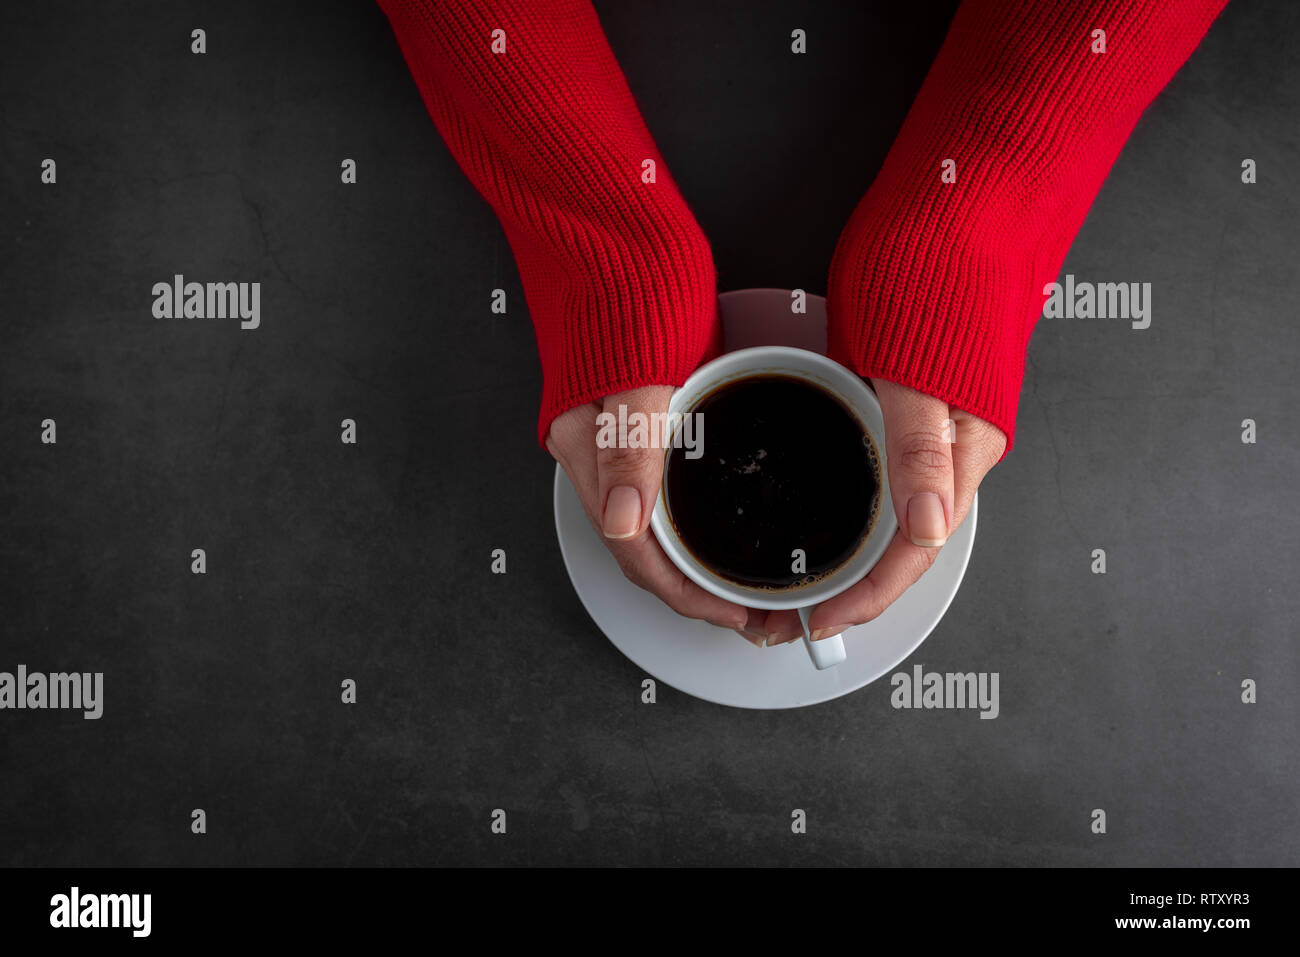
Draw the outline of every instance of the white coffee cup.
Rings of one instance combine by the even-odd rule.
[[[874,392],[857,374],[819,353],[786,346],[763,346],[727,353],[697,369],[672,396],[668,412],[671,421],[692,411],[707,395],[724,384],[757,375],[778,374],[806,380],[834,396],[855,415],[875,446],[879,465],[879,501],[873,525],[860,547],[846,563],[812,583],[775,592],[746,586],[722,578],[700,563],[682,543],[670,521],[662,483],[651,519],[652,531],[674,565],[709,593],[741,605],[762,610],[796,609],[804,630],[804,643],[815,666],[821,671],[847,659],[841,634],[812,641],[807,622],[813,607],[851,587],[866,576],[884,552],[898,528],[888,487],[883,416]],[[815,449],[809,451],[809,468],[817,468]],[[702,442],[707,450],[708,434],[706,421]]]

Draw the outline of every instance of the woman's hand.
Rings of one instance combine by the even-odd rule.
[[[899,528],[890,545],[869,574],[850,589],[818,605],[808,619],[814,640],[838,634],[847,628],[876,618],[932,565],[942,545],[965,519],[982,479],[1000,459],[1006,446],[1006,434],[986,421],[949,406],[947,402],[883,379],[871,380],[883,411],[889,486]],[[770,613],[767,628],[784,633],[799,623],[794,611]]]
[[[816,607],[809,622],[816,640],[876,618],[932,565],[943,543],[966,518],[980,482],[1001,457],[1006,445],[1005,433],[989,423],[916,390],[884,380],[872,380],[884,416],[890,492],[900,528],[880,560],[860,583]],[[734,630],[756,645],[786,643],[804,634],[796,612],[748,609],[705,592],[672,564],[648,528],[662,478],[663,449],[599,448],[597,415],[606,410],[617,416],[620,403],[630,413],[666,413],[673,388],[664,385],[632,390],[569,410],[554,420],[547,437],[547,448],[568,474],[589,517],[629,580],[660,598],[677,613]]]
[[[679,614],[734,630],[756,645],[801,637],[802,633],[799,621],[785,622],[786,632],[771,636],[764,626],[769,613],[748,609],[710,594],[685,576],[666,555],[649,529],[650,518],[660,489],[664,457],[663,448],[601,448],[597,446],[598,415],[605,410],[617,416],[620,404],[625,405],[628,416],[635,412],[651,414],[651,423],[667,412],[674,389],[668,386],[650,386],[627,391],[569,410],[552,421],[546,440],[546,447],[568,475],[590,520],[630,581],[657,596]]]

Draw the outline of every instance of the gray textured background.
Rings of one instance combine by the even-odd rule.
[[[1300,864],[1297,679],[1296,355],[1298,6],[1237,0],[1137,127],[1074,245],[1063,270],[1092,281],[1151,281],[1153,326],[1135,333],[1122,322],[1042,321],[1032,340],[1016,450],[983,484],[979,536],[965,584],[943,622],[907,666],[1001,673],[1001,716],[891,709],[887,682],[801,712],[758,713],[714,707],[661,686],[657,705],[638,704],[641,675],[592,625],[569,585],[554,541],[550,461],[534,443],[540,375],[516,271],[498,225],[437,138],[382,13],[368,2],[19,4],[0,12],[0,311],[0,669],[105,671],[105,714],[0,711],[0,862],[11,864],[821,863],[942,864]],[[837,233],[878,167],[940,42],[954,3],[602,3],[597,7],[653,132],[714,245],[723,289],[797,285],[820,293]],[[195,279],[263,282],[263,327],[151,319],[151,285],[178,272]],[[487,313],[487,291],[501,284],[512,298],[507,318]],[[359,446],[338,443],[341,418],[359,421]],[[809,55],[788,54],[792,27],[808,30]],[[488,574],[494,547],[508,549],[509,575]],[[207,548],[208,575],[189,574],[191,548]],[[1088,572],[1093,547],[1108,549],[1109,575]],[[359,184],[339,184],[341,158],[358,160]],[[359,681],[359,704],[338,703],[343,677]],[[509,811],[508,836],[489,834],[489,812]],[[1241,678],[1259,681],[1259,704],[1239,703]],[[58,160],[58,185],[39,185],[39,162]],[[1109,834],[1089,833],[1091,808],[1108,810]],[[58,420],[58,446],[37,441],[44,417]],[[1239,183],[1244,156],[1259,161],[1259,184]],[[208,30],[208,54],[189,53],[191,28]],[[793,807],[809,812],[808,835],[790,835]],[[194,807],[208,811],[209,834],[189,834]],[[1244,417],[1259,422],[1258,445],[1240,443]]]

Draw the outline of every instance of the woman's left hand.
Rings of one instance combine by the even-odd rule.
[[[1006,436],[999,428],[982,419],[949,406],[948,402],[879,378],[872,381],[883,412],[889,489],[900,529],[870,573],[853,587],[817,606],[808,618],[814,640],[839,634],[851,626],[877,618],[932,565],[941,547],[966,517],[982,479],[1000,459],[1006,447]],[[763,631],[796,637],[803,635],[795,611],[774,611],[767,615]],[[784,643],[770,638],[767,644]]]

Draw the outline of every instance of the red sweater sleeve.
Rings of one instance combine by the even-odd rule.
[[[613,392],[651,384],[678,385],[720,346],[714,264],[708,243],[675,185],[641,117],[589,0],[380,0],[433,121],[459,165],[498,216],[516,259],[540,351],[544,383],[537,438],[542,447],[552,419],[563,411]],[[654,161],[654,182],[644,182],[645,160]]]
[[[834,254],[828,285],[830,355],[867,377],[881,377],[926,392],[1003,429],[1011,446],[1029,336],[1043,308],[1043,286],[1055,280],[1072,240],[1139,115],[1190,55],[1227,0],[965,0],[877,177],[852,215]],[[942,163],[955,160],[955,183],[942,182]],[[1093,52],[1094,30],[1105,30],[1105,52]]]

